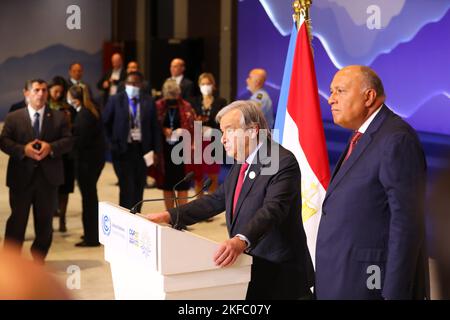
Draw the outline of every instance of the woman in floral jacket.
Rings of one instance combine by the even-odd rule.
[[[163,98],[156,102],[157,115],[159,124],[162,130],[163,141],[162,146],[162,152],[158,156],[158,161],[156,171],[156,184],[158,188],[163,190],[166,209],[173,208],[175,194],[172,189],[178,181],[182,180],[185,175],[191,168],[190,164],[193,156],[192,148],[193,142],[195,112],[189,103],[181,98],[181,91],[179,86],[176,81],[172,79],[165,80],[162,90]],[[182,198],[187,197],[190,186],[190,180],[177,185],[177,196]],[[172,156],[172,151],[179,143],[184,143],[183,151],[177,152]],[[179,200],[179,204],[184,204],[188,200]],[[191,154],[183,154],[184,150],[188,150]]]

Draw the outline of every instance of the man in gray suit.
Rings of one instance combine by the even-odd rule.
[[[38,79],[30,81],[26,95],[27,107],[8,114],[0,137],[0,149],[10,156],[8,164],[7,177],[7,185],[9,189],[10,205],[12,212],[6,224],[5,241],[16,242],[20,247],[24,240],[30,207],[33,206],[35,232],[36,236],[31,248],[33,259],[43,261],[49,250],[52,239],[52,217],[56,209],[57,189],[64,181],[63,165],[61,155],[69,151],[72,146],[72,139],[68,124],[62,112],[51,110],[46,104],[48,93],[47,85],[45,81]]]

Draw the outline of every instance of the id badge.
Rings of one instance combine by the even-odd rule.
[[[131,129],[131,137],[133,141],[141,141],[141,130],[138,128],[133,128],[135,129]]]
[[[172,133],[166,140],[167,143],[171,145],[173,145],[177,143],[178,141],[178,135],[174,132],[172,132]]]

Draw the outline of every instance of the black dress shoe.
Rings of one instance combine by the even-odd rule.
[[[90,243],[85,241],[81,241],[81,242],[75,244],[75,246],[80,247],[97,247],[101,245],[99,242],[95,243]]]

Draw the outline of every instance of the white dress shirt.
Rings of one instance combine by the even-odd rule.
[[[29,105],[27,107],[31,123],[31,127],[33,127],[34,122],[35,118],[35,114],[36,112],[39,113],[39,132],[43,131],[42,130],[42,125],[44,116],[45,106],[41,108],[38,110],[36,110]]]
[[[172,79],[174,79],[177,83],[179,86],[183,78],[183,75],[180,75],[176,77],[172,77]]]
[[[372,121],[373,121],[376,116],[380,111],[384,105],[383,103],[369,118],[365,121],[357,131],[363,134],[364,134],[367,129]]]

